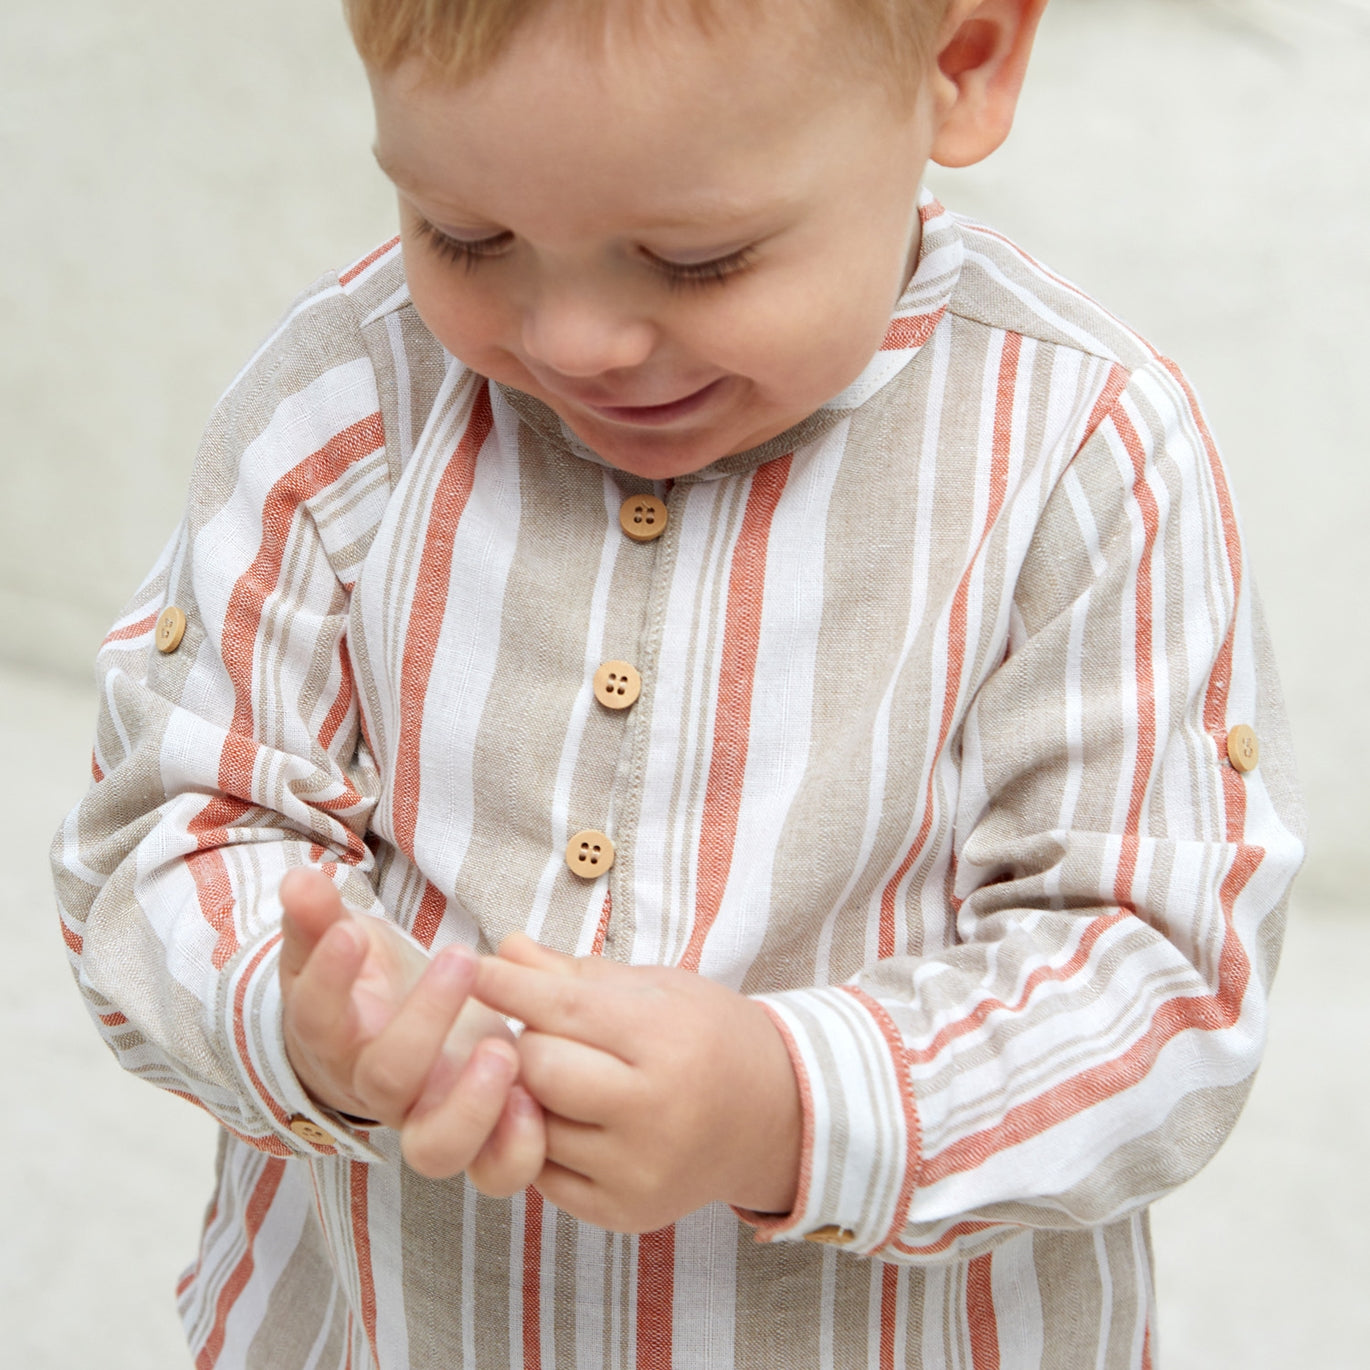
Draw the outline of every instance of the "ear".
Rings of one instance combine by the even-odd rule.
[[[988,156],[1008,137],[1037,27],[1048,0],[952,0],[939,35],[932,75],[936,128],[930,159],[946,167],[968,166]]]

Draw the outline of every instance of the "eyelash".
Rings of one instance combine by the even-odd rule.
[[[754,249],[748,246],[718,258],[698,263],[672,263],[645,253],[644,258],[671,288],[720,284],[743,272],[752,264]],[[502,233],[484,239],[465,241],[451,237],[426,220],[416,219],[416,225],[419,233],[437,254],[447,260],[459,264],[468,272],[473,271],[481,261],[502,256],[513,235]]]

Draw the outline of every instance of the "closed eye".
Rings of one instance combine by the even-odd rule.
[[[416,218],[416,227],[419,234],[437,254],[447,260],[462,264],[470,271],[479,261],[503,255],[512,243],[513,235],[505,230],[481,239],[469,240],[456,238],[444,232],[423,218]]]
[[[700,262],[681,263],[658,257],[650,253],[644,253],[646,260],[673,286],[718,284],[742,273],[751,265],[755,254],[755,247],[750,245],[719,257]]]

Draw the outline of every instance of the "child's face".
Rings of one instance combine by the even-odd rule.
[[[794,37],[778,20],[730,23],[707,38],[687,21],[593,48],[540,18],[481,77],[457,86],[431,77],[417,61],[373,78],[380,161],[399,189],[406,265],[412,298],[427,326],[452,354],[478,372],[543,400],[593,451],[623,470],[657,480],[684,474],[779,434],[846,388],[880,346],[891,310],[912,269],[918,246],[917,188],[934,134],[927,100],[901,112],[877,79],[858,79],[836,33]]]

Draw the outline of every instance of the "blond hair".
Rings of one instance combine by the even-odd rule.
[[[479,75],[500,56],[521,26],[550,8],[553,0],[342,0],[349,25],[362,60],[375,70],[389,71],[408,58],[418,56],[440,74],[459,82]],[[811,11],[826,9],[838,18],[851,40],[851,57],[903,95],[911,93],[918,85],[932,38],[951,0],[789,0]],[[687,18],[709,33],[740,12],[748,16],[761,12],[762,0],[560,0],[558,17],[570,19],[589,36],[602,32],[611,19],[633,25],[660,19]]]

